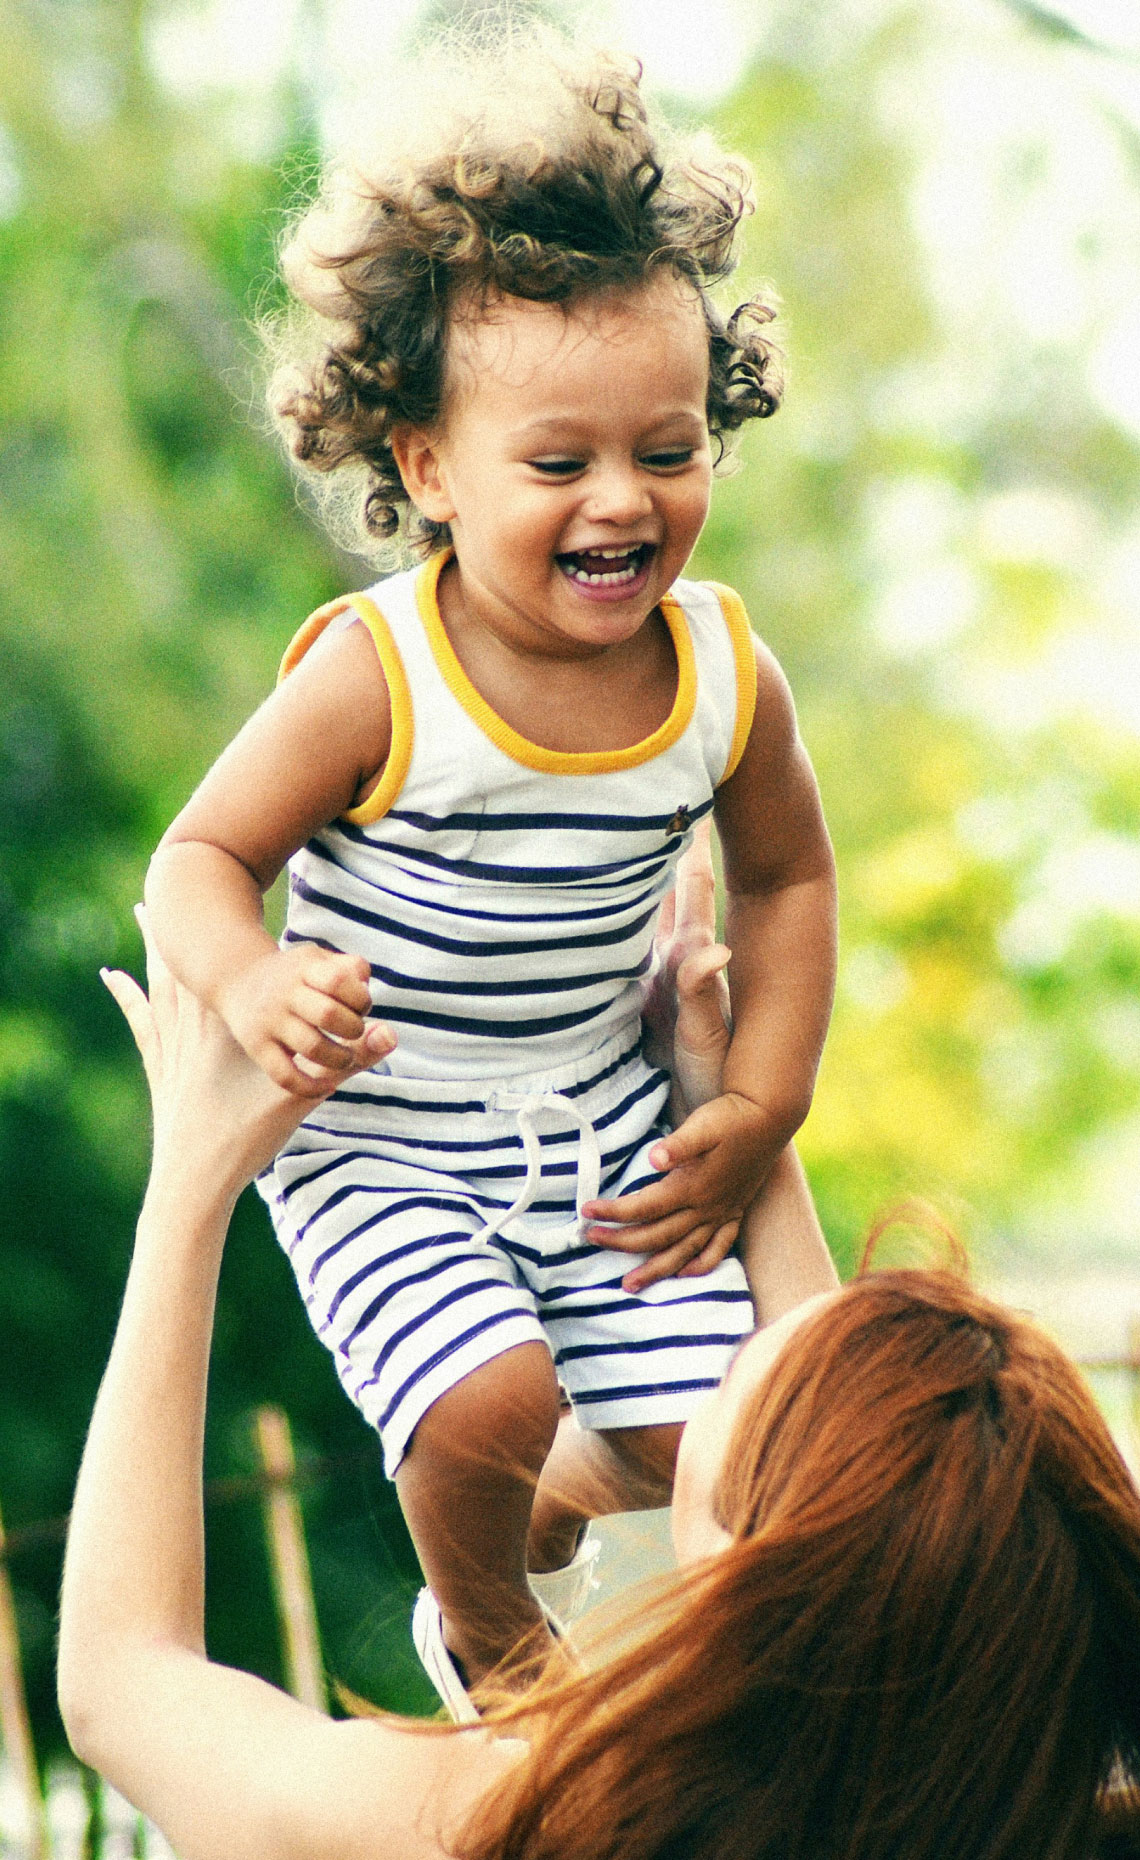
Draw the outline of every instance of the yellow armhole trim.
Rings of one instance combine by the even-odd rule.
[[[440,573],[450,556],[448,551],[427,561],[416,582],[417,604],[438,669],[455,698],[487,737],[513,760],[533,769],[558,774],[595,774],[630,768],[651,760],[678,740],[692,719],[697,687],[695,656],[686,618],[678,602],[670,595],[663,596],[659,604],[671,635],[678,667],[677,691],[671,713],[657,730],[637,744],[610,751],[556,751],[530,742],[498,715],[469,679],[447,635],[439,611],[437,590]]]
[[[386,619],[370,598],[360,593],[337,598],[318,609],[305,621],[285,651],[278,673],[278,684],[293,671],[333,619],[351,608],[370,632],[388,686],[391,714],[391,740],[389,753],[377,785],[361,804],[344,812],[343,819],[355,824],[370,824],[388,813],[403,786],[410,763],[414,738],[414,722],[410,691],[402,659]]]
[[[741,759],[750,733],[756,707],[757,681],[755,640],[744,604],[736,592],[723,584],[708,582],[706,586],[717,595],[729,634],[735,667],[737,700],[735,725],[727,763],[721,781],[725,781],[733,774]]]

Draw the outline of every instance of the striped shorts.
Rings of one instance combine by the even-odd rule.
[[[668,1075],[643,1060],[639,1041],[617,1039],[570,1068],[485,1085],[393,1076],[380,1067],[357,1078],[313,1112],[259,1183],[318,1335],[331,1351],[344,1389],[381,1437],[387,1474],[395,1474],[418,1420],[440,1396],[493,1357],[522,1343],[544,1341],[581,1425],[605,1429],[686,1421],[701,1395],[720,1381],[733,1351],[755,1321],[742,1267],[734,1255],[706,1277],[662,1280],[632,1295],[620,1283],[639,1257],[582,1241],[578,1209],[595,1194],[626,1194],[657,1179],[646,1152],[667,1130]]]

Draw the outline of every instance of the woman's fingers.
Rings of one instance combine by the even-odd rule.
[[[178,985],[160,952],[151,932],[145,906],[141,903],[134,906],[134,912],[143,940],[147,974],[147,992],[152,1012],[161,1013],[176,1006]]]
[[[687,953],[677,967],[676,976],[677,995],[683,1000],[690,1000],[711,983],[727,966],[731,958],[731,952],[725,944],[714,943]]]
[[[696,827],[691,844],[678,864],[675,892],[675,924],[678,932],[693,929],[715,935],[715,880],[711,856],[711,819],[707,815]]]
[[[100,977],[125,1018],[143,1062],[148,1078],[153,1078],[161,1058],[161,1046],[148,996],[134,979],[123,971],[101,968]]]
[[[666,893],[661,909],[655,934],[655,942],[660,945],[666,943],[672,936],[675,924],[676,895],[675,888]]]

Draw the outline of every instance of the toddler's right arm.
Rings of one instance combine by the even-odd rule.
[[[372,1064],[395,1043],[388,1029],[364,1020],[370,1001],[366,960],[304,944],[281,951],[263,925],[262,896],[289,858],[318,829],[354,805],[374,784],[389,753],[391,718],[386,682],[367,630],[355,625],[320,640],[239,733],[162,838],[147,876],[148,917],[158,948],[177,977],[219,1014],[251,1057],[280,1085],[300,1096],[321,1096],[328,1089],[328,1075]]]

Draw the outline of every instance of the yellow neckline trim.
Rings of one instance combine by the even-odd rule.
[[[744,603],[734,590],[718,582],[707,582],[706,586],[717,596],[728,630],[733,654],[736,678],[737,706],[735,725],[728,758],[721,782],[727,781],[737,768],[748,740],[754,717],[757,694],[757,676],[755,641]]]
[[[530,742],[499,716],[470,680],[451,644],[440,616],[437,591],[440,574],[451,553],[446,551],[431,558],[417,576],[415,589],[417,605],[437,667],[455,698],[484,734],[511,759],[531,769],[558,774],[595,774],[626,769],[646,763],[674,744],[689,725],[694,711],[696,692],[695,658],[686,618],[678,602],[667,593],[659,603],[672,639],[678,670],[677,691],[670,715],[650,736],[626,748],[594,751],[557,751]]]
[[[400,653],[385,617],[369,596],[357,592],[326,603],[305,621],[285,651],[278,674],[278,684],[292,672],[332,620],[351,608],[370,632],[388,688],[391,717],[391,737],[389,753],[375,788],[360,804],[343,812],[342,819],[361,826],[378,820],[390,810],[406,779],[414,743],[414,720],[410,690]]]

